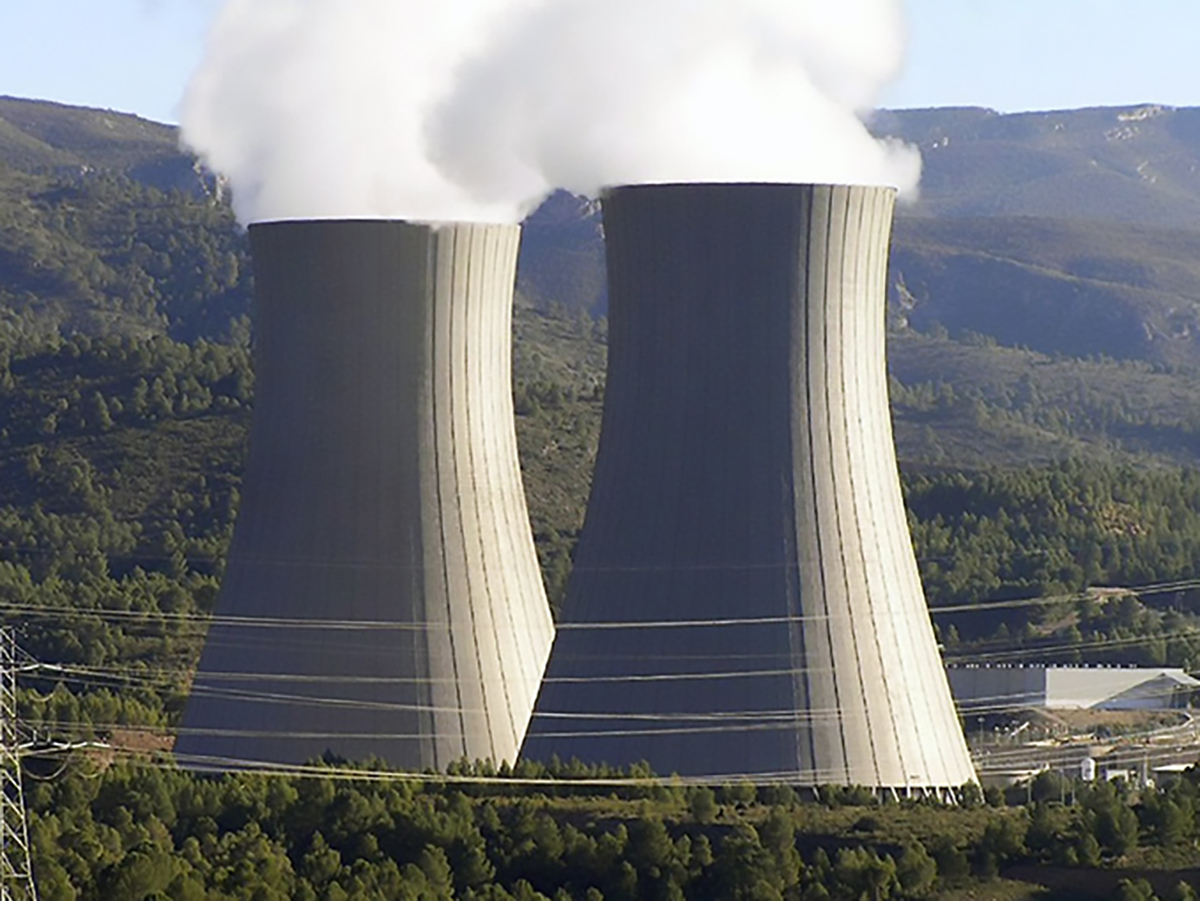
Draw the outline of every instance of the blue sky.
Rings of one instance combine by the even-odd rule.
[[[1152,102],[1175,106],[1200,106],[1200,57],[1196,49],[1200,26],[1200,0],[908,0],[909,38],[906,69],[883,101],[893,107],[980,105],[1004,111],[1072,108]]]
[[[910,39],[906,69],[882,99],[890,108],[976,104],[1006,111],[1158,102],[1178,106],[1200,106],[1200,60],[1195,44],[1200,33],[1200,0],[906,0]],[[206,24],[221,0],[0,0],[0,32],[6,37],[0,60],[0,93],[134,112],[159,121],[175,121],[175,109],[188,75],[201,53]]]

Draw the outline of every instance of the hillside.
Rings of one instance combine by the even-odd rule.
[[[919,201],[898,208],[889,283],[895,326],[959,337],[984,334],[1005,345],[1074,356],[1105,356],[1192,368],[1200,361],[1200,110],[1141,107],[1001,115],[980,108],[880,112],[873,124],[878,133],[897,136],[921,146],[926,166]],[[595,284],[603,232],[595,203],[558,194],[530,218],[527,234],[529,272],[522,277],[525,290],[533,298],[603,311],[605,293]]]
[[[920,201],[911,208],[912,214],[946,216],[1036,216],[1136,222],[1164,227],[1200,228],[1200,109],[1147,106],[1007,114],[980,108],[951,108],[878,112],[871,125],[876,134],[896,137],[919,146],[925,159]]]
[[[914,143],[921,149],[925,164],[920,200],[908,210],[909,214],[948,216],[1026,216],[1114,220],[1168,227],[1200,228],[1200,109],[1144,106],[1007,114],[981,108],[951,108],[879,111],[870,123],[874,133]],[[0,161],[23,172],[38,172],[88,168],[120,173],[160,189],[200,190],[202,182],[192,157],[178,151],[176,129],[126,114],[0,96]],[[548,217],[565,224],[561,208]]]
[[[945,328],[954,336],[968,331],[994,337],[999,343],[1073,356],[1105,356],[1190,366],[1200,364],[1200,230],[1169,229],[1098,220],[1007,217],[951,219],[907,217],[897,220],[891,264],[891,300],[897,323],[925,332]]]
[[[1200,361],[1200,306],[1200,109],[1172,109],[1151,106],[1005,115],[977,108],[880,112],[873,124],[878,133],[900,137],[921,147],[926,164],[919,202],[900,205],[890,277],[892,303],[902,323],[924,332],[945,328],[954,336],[968,331],[990,336],[1003,344],[1077,356],[1102,355],[1193,367]],[[601,230],[596,205],[558,195],[531,217],[527,241],[536,247],[537,272],[524,277],[529,294],[602,311],[604,294],[594,285]]]
[[[188,191],[201,191],[205,182],[194,159],[178,150],[178,129],[124,113],[69,106],[55,103],[0,96],[0,161],[12,169],[26,173],[85,174],[89,171],[101,170],[130,177],[146,185],[165,190],[176,188]]]
[[[1191,368],[1200,363],[1200,110],[1143,107],[1002,115],[979,108],[880,112],[873,127],[921,146],[926,173],[919,203],[901,207],[894,242],[890,284],[895,326],[955,337],[985,335],[1004,345],[1073,356],[1107,356]],[[53,330],[219,337],[250,310],[245,241],[213,184],[197,174],[195,160],[176,149],[176,130],[129,115],[0,97],[0,296],[10,333]],[[606,305],[602,229],[597,203],[559,192],[527,220],[519,270],[518,291],[538,309],[557,303],[602,314]]]
[[[1008,198],[1021,185],[1008,150],[1019,145],[1025,155],[1059,154],[1061,172],[1045,166],[1047,185],[1094,167],[1080,159],[1131,152],[1176,162],[1185,176],[1200,151],[1199,111],[1149,108],[999,116],[984,110],[921,110],[882,114],[879,122],[925,148],[928,176],[921,206],[902,211],[895,229],[890,280],[890,354],[900,458],[909,466],[1016,466],[1071,457],[1096,460],[1153,459],[1166,466],[1200,459],[1196,436],[1200,394],[1194,374],[1200,366],[1200,230],[1123,221],[1114,205],[1093,219],[1036,217],[1005,199],[1004,215],[992,215],[971,197]],[[0,97],[0,338],[14,350],[26,342],[36,349],[52,333],[227,339],[248,336],[251,288],[247,243],[225,203],[212,195],[175,144],[176,130],[127,115]],[[604,377],[604,295],[603,231],[598,203],[559,192],[527,220],[519,269],[514,354],[519,405],[553,410],[563,398],[589,396]],[[548,433],[536,439],[552,450],[528,463],[557,472],[571,495],[586,495],[587,445],[597,425],[590,422],[571,431],[583,437],[571,464],[555,458],[565,442]],[[1168,195],[1181,219],[1194,193],[1183,175],[1171,182],[1142,178],[1128,182],[1149,208]],[[151,176],[170,170],[191,173],[190,191],[164,190]],[[571,531],[576,513],[564,513],[543,524],[554,532]],[[947,164],[968,146],[975,162],[957,169]],[[1110,198],[1105,192],[1070,190],[1094,204]],[[539,509],[577,510],[553,489],[558,502]],[[1067,204],[1055,212],[1083,213]]]
[[[138,375],[163,350],[133,351],[149,337],[161,334],[186,343],[209,338],[244,348],[248,339],[251,286],[245,234],[175,146],[175,131],[131,116],[0,98],[0,346],[13,363],[53,355],[58,389],[47,387],[34,412],[8,407],[10,416],[32,423],[9,435],[4,467],[15,509],[28,509],[46,485],[73,485],[79,458],[100,474],[128,459],[142,489],[112,488],[111,508],[118,519],[136,518],[147,536],[162,535],[158,517],[175,515],[171,471],[199,478],[209,452],[233,485],[240,465],[240,428],[192,421],[224,396],[245,403],[248,387],[220,382],[208,363],[190,382],[178,374]],[[982,215],[968,204],[958,204],[969,216],[903,214],[897,222],[893,249],[889,352],[896,440],[907,474],[1047,467],[1067,458],[1109,470],[1133,463],[1166,472],[1200,463],[1200,313],[1200,230],[1122,221],[1112,209],[1098,219]],[[560,595],[585,505],[599,426],[605,354],[603,234],[597,203],[559,192],[526,221],[514,322],[514,378],[523,465],[540,553],[552,594]],[[998,143],[1024,141],[1035,156],[1065,130],[1079,154],[1105,122],[1131,122],[1186,156],[1188,111],[1168,111],[1138,120],[1119,110],[1005,117],[979,111],[945,110],[894,114],[912,139],[976,143],[981,173],[1006,171]],[[61,334],[121,339],[120,365],[103,385],[61,360]],[[938,182],[939,156],[930,156],[926,204],[985,191],[970,174]],[[971,584],[926,572],[938,602],[986,594],[987,575],[974,571]],[[127,568],[139,556],[181,546],[179,536],[114,546],[112,565]],[[192,171],[190,190],[165,190],[148,175],[173,167]],[[133,416],[127,427],[87,438],[66,433],[103,421],[102,405],[115,422]],[[1080,581],[1032,572],[1012,576],[1030,590]],[[35,465],[28,455],[51,436],[61,453]],[[1185,185],[1169,192],[1185,208],[1189,195]],[[1185,559],[1169,563],[1171,573],[1191,573]],[[1047,115],[1067,121],[1063,129],[1046,128]],[[1142,180],[1140,189],[1157,198],[1155,183]],[[1111,577],[1134,577],[1114,564]]]
[[[210,196],[211,181],[198,176],[194,160],[178,151],[176,130],[128,115],[0,97],[0,339],[9,344],[60,333],[143,335],[168,334],[181,338],[228,336],[249,311],[250,287],[246,241],[228,206]]]
[[[1117,221],[1023,216],[934,217],[913,215],[902,207],[894,230],[889,275],[889,296],[893,328],[970,337],[971,333],[988,336],[1005,345],[1079,357],[1102,356],[1187,367],[1200,366],[1200,229],[1169,228]],[[520,283],[524,293],[538,303],[563,302],[569,306],[603,313],[606,302],[603,283],[603,231],[597,204],[559,192],[527,222]]]
[[[800,803],[788,786],[612,784],[607,767],[517,765],[502,776],[584,780],[563,785],[496,781],[490,762],[455,765],[449,777],[403,781],[326,760],[302,776],[188,774],[150,750],[170,747],[216,595],[237,508],[254,392],[247,241],[216,192],[174,148],[174,131],[133,117],[0,98],[0,608],[23,648],[48,668],[22,672],[17,717],[40,742],[102,739],[115,749],[25,758],[30,844],[41,898],[542,898],[1013,898],[1140,897],[1195,897],[1180,881],[1200,865],[1197,775],[1135,791],[1123,782],[1074,783],[1051,771],[1012,792],[964,790],[955,806],[909,797],[882,802],[860,788],[822,789],[818,803]],[[1053,219],[1017,205],[994,217],[977,207],[984,189],[956,181],[896,226],[889,346],[895,429],[916,557],[948,659],[1200,665],[1200,356],[1195,346],[1200,226],[1167,216],[1151,225],[1118,215]],[[542,570],[552,600],[560,601],[584,510],[598,441],[607,338],[601,227],[594,202],[557,194],[526,225],[514,326],[514,395],[521,466]],[[1183,181],[1165,199],[1128,181],[1144,211],[1159,203],[1183,217],[1190,201]],[[981,169],[1001,178],[1006,159],[978,123]],[[946,111],[946,122],[987,120],[973,111]],[[1036,128],[1022,159],[1047,153]],[[1135,594],[1093,586],[1141,586]]]

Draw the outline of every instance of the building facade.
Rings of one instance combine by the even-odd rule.
[[[948,675],[955,702],[963,713],[974,715],[1009,713],[1027,708],[1122,710],[1146,710],[1188,707],[1200,683],[1180,668],[1046,666],[1042,665],[998,666],[957,666],[948,668]]]

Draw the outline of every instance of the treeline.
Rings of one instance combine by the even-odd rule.
[[[254,376],[248,346],[216,343],[201,339],[191,345],[160,337],[142,339],[114,336],[93,339],[79,333],[64,341],[55,341],[13,361],[12,353],[0,350],[0,389],[5,399],[5,435],[18,444],[61,433],[82,435],[106,432],[119,425],[144,426],[168,419],[248,408],[253,395]]]
[[[114,173],[87,170],[70,175],[40,176],[7,174],[20,183],[0,197],[0,304],[9,311],[10,333],[49,335],[62,328],[90,333],[169,333],[179,338],[214,337],[227,333],[231,320],[248,313],[251,287],[247,240],[228,205],[176,191],[162,191]]]
[[[797,848],[796,826],[803,810],[792,799],[767,808],[750,785],[722,790],[662,787],[598,792],[568,788],[571,801],[498,783],[483,787],[324,778],[295,778],[246,775],[211,778],[135,765],[114,768],[95,779],[76,773],[32,787],[28,800],[35,814],[31,835],[40,892],[45,899],[205,898],[216,899],[469,899],[547,901],[656,898],[739,899],[799,898],[922,897],[934,886],[937,865],[914,842],[895,855],[856,844],[828,852],[817,848],[807,864]]]
[[[203,624],[193,618],[211,613],[238,503],[238,486],[253,378],[247,347],[199,341],[189,346],[166,338],[77,337],[11,345],[0,351],[0,475],[0,599],[6,623],[18,627],[21,646],[39,661],[68,669],[27,674],[18,707],[22,720],[41,735],[71,739],[111,735],[113,727],[135,725],[167,728],[177,721],[203,637]]]
[[[254,382],[247,344],[78,337],[11,344],[0,355],[0,477],[0,594],[30,651],[46,662],[119,669],[101,678],[35,681],[24,711],[32,720],[70,732],[88,723],[173,724],[182,703],[181,677],[200,647],[197,629],[170,613],[202,614],[211,609],[234,521]],[[1200,666],[1200,591],[1151,592],[1138,597],[1085,596],[1089,585],[1139,585],[1197,578],[1200,563],[1200,476],[1184,468],[1144,468],[1101,462],[1064,462],[1047,466],[976,471],[920,471],[904,476],[913,537],[928,598],[935,609],[978,604],[982,611],[935,616],[949,655],[1015,661],[1143,663]],[[529,508],[549,594],[556,606],[562,599],[587,497],[600,423],[602,388],[563,388],[546,379],[531,378],[516,385],[518,433]],[[147,682],[139,672],[158,661],[176,674],[163,683]],[[132,597],[147,619],[143,624],[111,616],[129,609]],[[989,607],[987,602],[1039,598],[1038,604]],[[116,696],[137,702],[113,706]]]
[[[70,579],[130,573],[133,567],[183,575],[191,568],[209,574],[219,571],[237,507],[242,451],[253,384],[248,348],[200,341],[190,346],[162,338],[146,340],[76,337],[19,357],[0,352],[0,403],[4,412],[0,434],[0,470],[6,489],[0,500],[0,558],[28,572],[34,583],[61,576]]]
[[[219,583],[215,577],[184,572],[174,573],[147,572],[139,568],[119,579],[98,574],[70,580],[54,576],[37,583],[20,567],[5,562],[0,565],[0,599],[6,623],[16,626],[21,650],[48,668],[23,672],[17,713],[25,728],[44,738],[73,740],[111,737],[115,729],[130,726],[172,729],[180,717],[206,629],[199,617],[213,612]]]
[[[1193,589],[1150,596],[1152,602],[1171,605],[1163,609],[1132,593],[1087,593],[1083,595],[1049,599],[1045,603],[1016,610],[988,612],[986,608],[974,613],[935,616],[947,662],[957,664],[1011,664],[1032,663],[1052,665],[1172,666],[1194,671],[1200,667],[1200,617],[1194,611],[1197,591]]]
[[[572,565],[572,557],[584,518],[595,454],[598,445],[603,396],[603,383],[579,390],[543,380],[517,381],[514,385],[514,403],[520,463],[537,552],[549,601],[556,616],[560,611]]]
[[[82,758],[53,780],[30,783],[31,837],[39,892],[47,901],[144,899],[472,899],[536,901],[667,899],[842,901],[927,898],[960,887],[979,891],[1013,865],[1097,868],[1156,864],[1182,868],[1194,861],[1198,802],[1197,774],[1190,772],[1162,788],[1134,790],[1124,783],[1072,783],[1049,771],[1009,796],[966,786],[953,806],[930,800],[881,800],[861,789],[825,789],[818,800],[802,800],[789,786],[685,786],[658,779],[622,786],[573,785],[565,766],[522,765],[514,775],[549,780],[532,784],[506,783],[507,769],[492,781],[452,783],[339,771],[337,776],[199,775],[139,762],[102,767]],[[1154,897],[1148,887],[1112,875],[1109,898]],[[1168,899],[1195,899],[1192,888],[1183,882],[1165,893]],[[490,768],[463,766],[456,774],[491,773]]]
[[[1193,456],[1195,441],[1200,432],[1200,408],[1180,416],[1143,406],[1132,397],[1081,384],[1069,395],[1051,399],[1044,396],[1034,381],[1026,376],[994,393],[976,385],[963,386],[940,380],[906,385],[893,379],[889,391],[892,403],[926,426],[933,427],[941,423],[961,422],[975,429],[987,429],[1000,433],[1029,425],[1054,434],[1108,442],[1114,448],[1161,451],[1170,454],[1181,453],[1180,448],[1192,445],[1186,456]],[[946,462],[943,450],[939,456],[935,430],[931,446],[936,462]]]
[[[1194,578],[1200,574],[1200,472],[1187,468],[1141,468],[1133,466],[1067,461],[1044,467],[976,472],[917,472],[904,479],[912,533],[926,591],[933,606],[1076,592],[1089,585],[1136,585]]]
[[[1067,461],[1043,467],[910,474],[905,480],[912,535],[926,592],[932,608],[974,605],[974,610],[934,616],[949,655],[979,661],[1200,666],[1200,587],[1189,583],[1200,575],[1200,472],[1186,468],[1139,468],[1135,466]],[[1133,586],[1133,592],[1087,590],[1094,586]],[[1041,598],[1042,603],[1010,604],[1016,600]]]

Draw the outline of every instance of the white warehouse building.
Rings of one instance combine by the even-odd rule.
[[[962,713],[996,713],[1025,708],[1119,710],[1143,710],[1187,707],[1200,682],[1179,668],[1090,667],[1052,666],[959,666],[946,669],[956,705]]]

